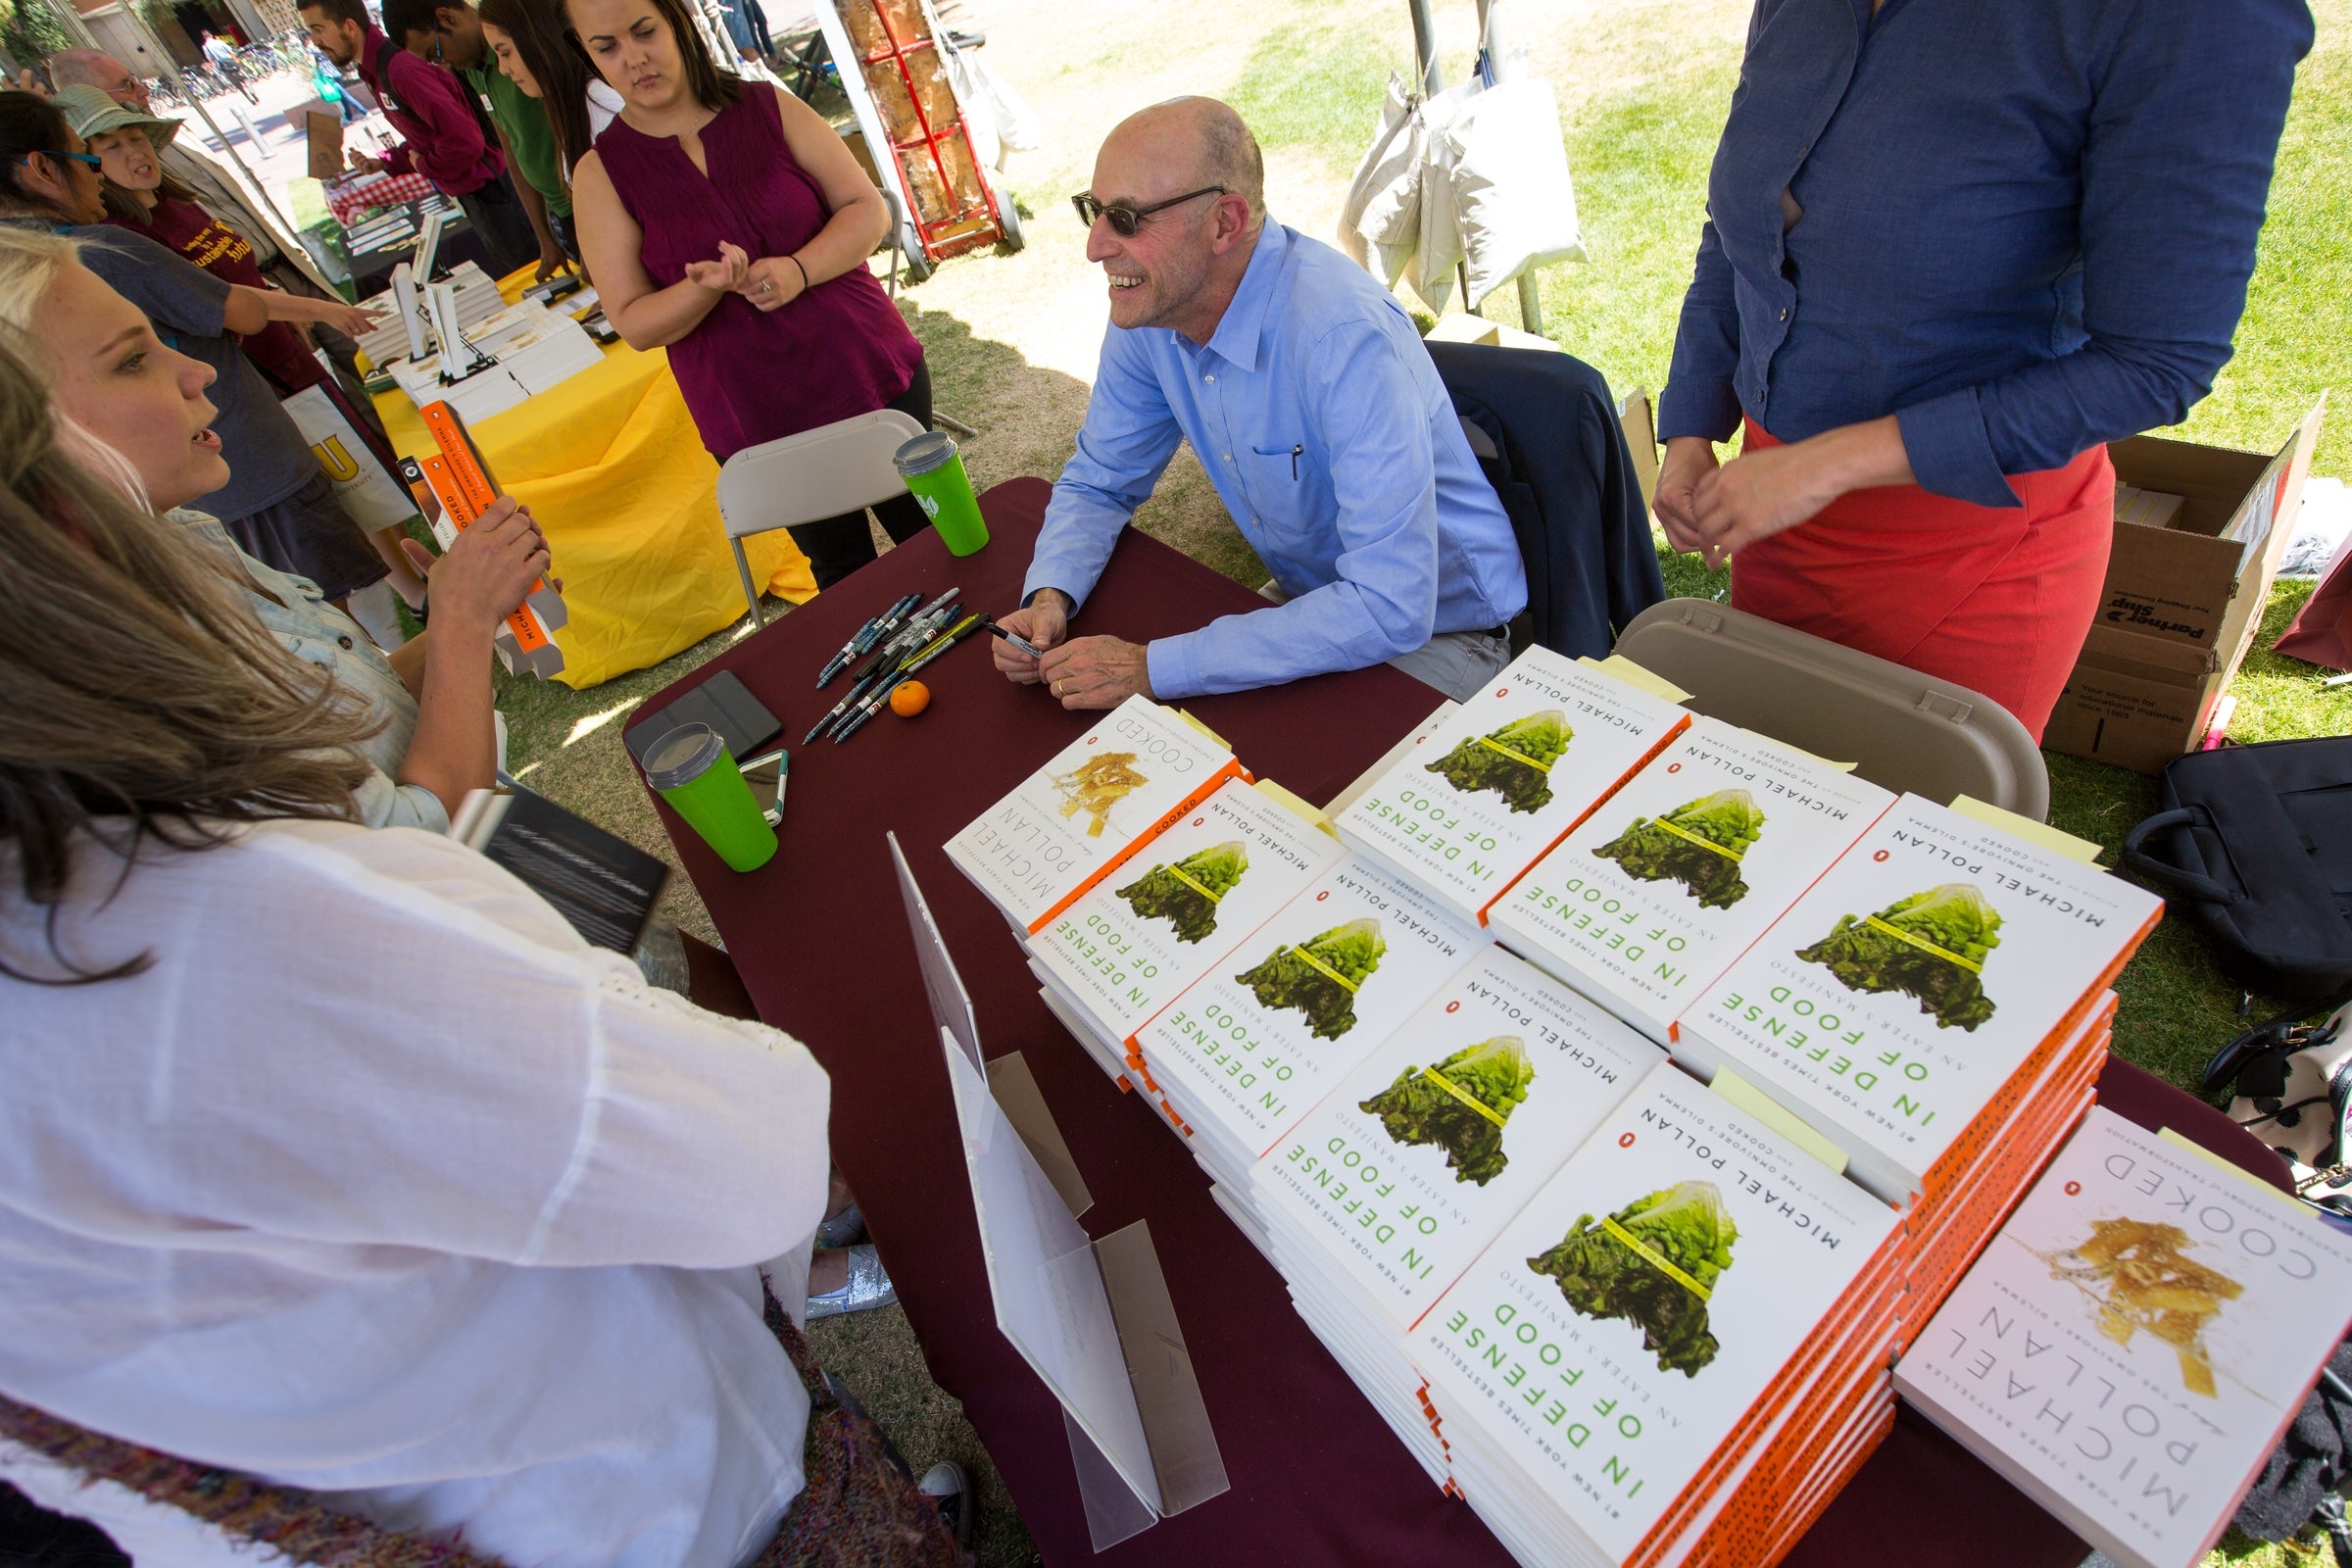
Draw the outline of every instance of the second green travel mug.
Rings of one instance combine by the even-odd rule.
[[[955,557],[969,556],[988,544],[989,534],[955,441],[943,432],[931,431],[908,440],[898,448],[893,458],[899,473]]]
[[[715,731],[705,724],[686,722],[655,742],[643,760],[649,784],[734,871],[750,871],[766,863],[777,853],[778,838]]]

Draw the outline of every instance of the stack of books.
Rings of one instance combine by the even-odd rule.
[[[2082,846],[1987,808],[1893,796],[1822,760],[1682,709],[1641,681],[1535,650],[1391,758],[1322,831],[1185,718],[1136,699],[952,840],[949,852],[1022,934],[1046,1000],[1105,1071],[1152,1102],[1213,1179],[1213,1197],[1283,1273],[1298,1310],[1437,1483],[1463,1496],[1527,1564],[1768,1564],[1788,1549],[1862,1464],[1892,1422],[1894,1356],[1942,1354],[1928,1322],[2089,1110],[2114,1022],[2114,978],[2161,914],[2160,900],[2075,858]],[[1975,1419],[1951,1392],[1937,1407],[1959,1426]],[[2336,1262],[2312,1268],[2343,1298]]]
[[[1962,1444],[2122,1568],[2190,1568],[2213,1546],[2345,1333],[2352,1310],[2352,1241],[2310,1209],[2170,1133],[2151,1134],[2105,1110],[2094,1108],[1895,1368],[1896,1389]]]
[[[1761,1563],[1801,1533],[1887,1429],[1894,1413],[1887,1366],[1903,1294],[1903,1236],[1896,1212],[1670,1064],[1660,1064],[1622,1102],[1423,1319],[1413,1341],[1457,1489],[1521,1561],[1640,1567],[1662,1562]]]
[[[1326,870],[1215,967],[1191,985],[1134,1035],[1128,1064],[1219,1185],[1221,1202],[1259,1240],[1248,1173],[1339,1081],[1474,956],[1493,946],[1482,933],[1420,889],[1357,856],[1348,855]]]
[[[1494,683],[1432,728],[1337,816],[1337,831],[1356,851],[1421,886],[1462,919],[1484,923],[1487,909],[1517,879],[1687,725],[1691,716],[1665,697],[1539,647],[1520,656]]]
[[[1529,870],[1489,913],[1497,940],[1605,1005],[1662,1044],[1671,1024],[1895,802],[1892,794],[1826,763],[1713,718],[1700,717]]]
[[[1413,1330],[1440,1298],[1611,1111],[1665,1057],[1661,1049],[1515,957],[1490,946],[1352,1070],[1250,1174],[1270,1256],[1285,1276],[1298,1310],[1441,1486],[1448,1480],[1442,1441],[1427,1419],[1426,1386],[1408,1345]]]
[[[1980,1249],[2077,1122],[2104,1062],[2115,976],[2161,915],[2161,899],[2097,868],[1961,811],[1903,796],[1674,1024],[1674,1056],[1704,1079],[1726,1069],[1761,1089],[1835,1148],[1856,1182],[1906,1212],[1915,1293],[1931,1303]]]
[[[1029,963],[1043,984],[1050,1005],[1111,1076],[1119,1076],[1131,1036],[1189,985],[1211,970],[1346,852],[1338,841],[1278,797],[1239,778],[1231,779],[1028,939]]]

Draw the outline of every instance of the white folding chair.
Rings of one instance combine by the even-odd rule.
[[[907,492],[892,461],[898,447],[925,430],[909,414],[886,408],[738,452],[724,463],[716,486],[717,502],[755,625],[764,625],[759,587],[754,581],[742,541],[751,535],[844,514]]]

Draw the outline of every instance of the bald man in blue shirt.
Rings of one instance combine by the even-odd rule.
[[[1112,318],[1077,451],[1057,480],[1017,612],[1002,620],[1044,652],[1040,659],[996,642],[997,664],[1014,681],[1046,684],[1067,709],[1107,709],[1135,694],[1166,699],[1242,690],[1387,661],[1459,699],[1509,662],[1506,625],[1528,603],[1524,569],[1506,514],[1473,458],[1446,391],[1410,320],[1388,291],[1335,250],[1265,220],[1262,162],[1254,137],[1227,105],[1189,97],[1149,108],[1116,126],[1099,154],[1093,189],[1074,199],[1090,227],[1088,257],[1105,268]],[[1190,440],[1237,525],[1272,574],[1278,604],[1146,645],[1067,633],[1136,507],[1149,497],[1181,440]]]

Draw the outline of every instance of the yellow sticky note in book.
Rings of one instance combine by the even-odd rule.
[[[2301,1216],[2309,1217],[2314,1211],[2296,1199],[2167,1126],[2157,1134],[2160,1140],[2200,1160],[2218,1172],[2240,1181]]]
[[[1186,723],[1220,749],[1228,752],[1232,751],[1231,746],[1220,736],[1187,710],[1180,709],[1172,710]]]
[[[1578,662],[1599,670],[1616,679],[1669,703],[1679,704],[1688,701],[1691,694],[1642,666],[1621,656],[1613,654],[1602,660],[1580,656]]]
[[[1729,1066],[1720,1066],[1707,1086],[1719,1097],[1837,1172],[1843,1174],[1849,1158],[1840,1148]]]
[[[2043,850],[2088,864],[2095,864],[2102,846],[1965,795],[1959,795],[1950,802],[1950,809]]]
[[[1744,732],[1778,749],[1814,763],[1837,771],[1852,773],[1858,764],[1850,761],[1838,761],[1824,758],[1776,737],[1752,729]]]
[[[1300,797],[1270,779],[1258,778],[1253,781],[1253,787],[1270,800],[1297,814],[1326,834],[1337,837],[1336,828],[1325,813]]]

